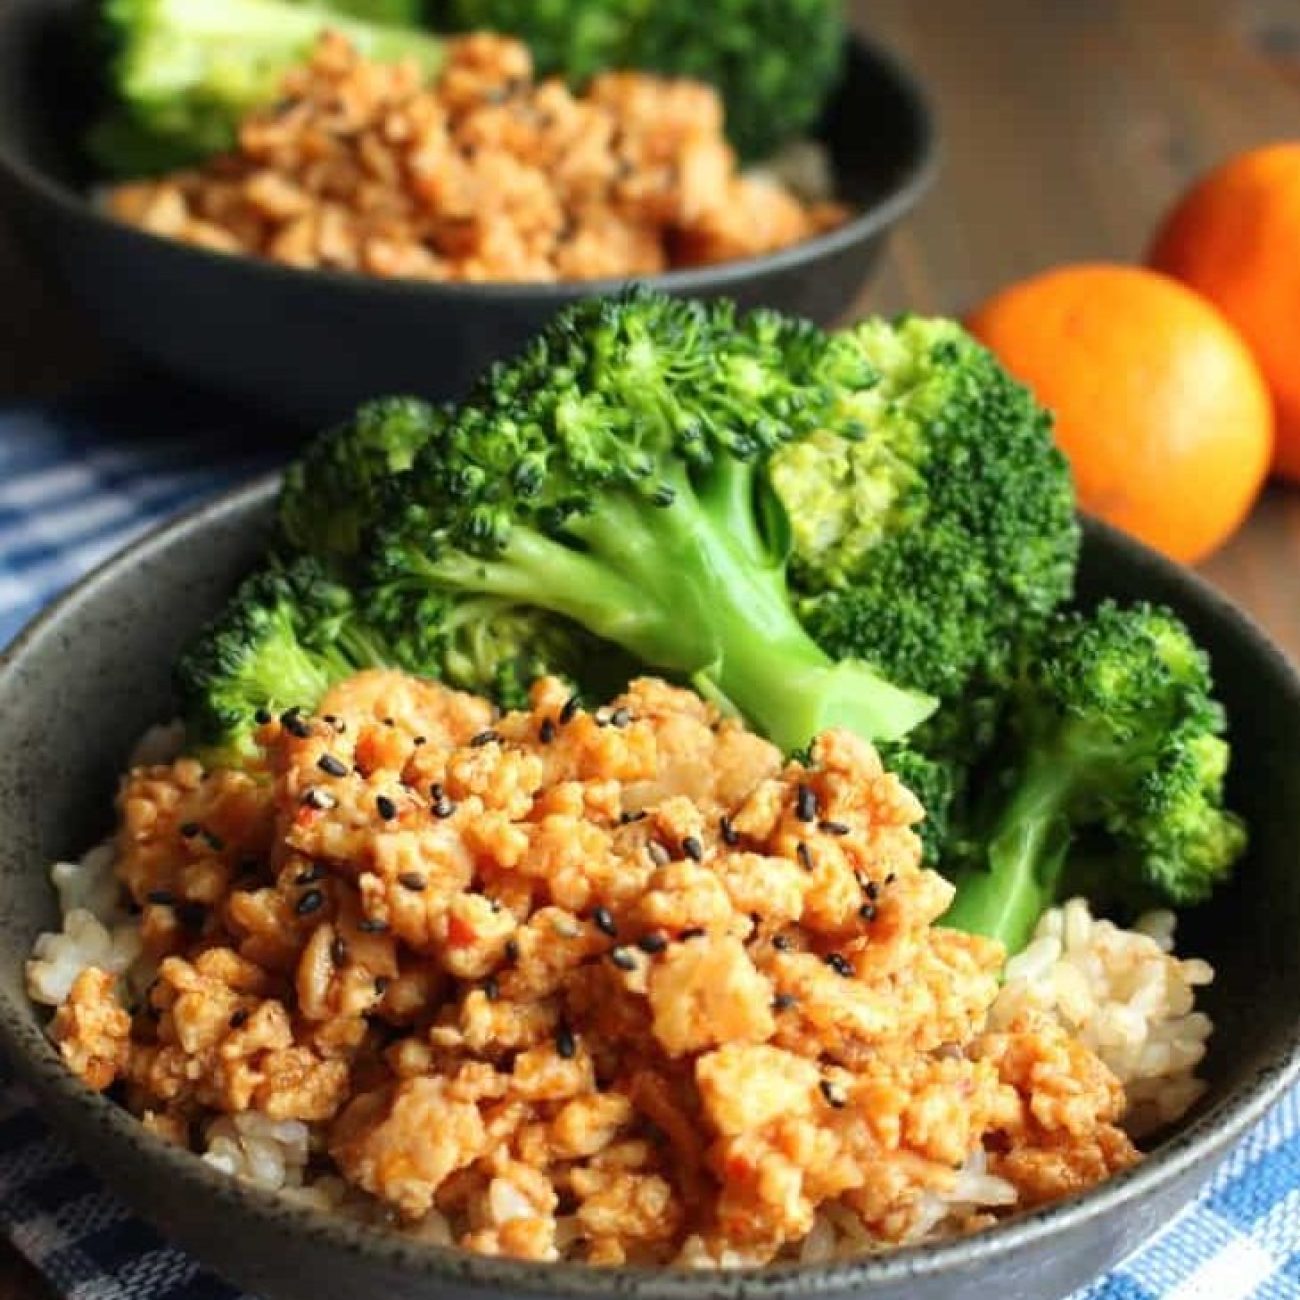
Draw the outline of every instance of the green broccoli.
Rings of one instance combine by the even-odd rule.
[[[945,770],[925,778],[933,791],[925,834],[927,861],[934,865],[960,855],[972,772],[997,736],[1010,667],[1072,591],[1080,537],[1067,463],[1053,445],[1049,415],[956,322],[909,317],[896,321],[866,320],[848,333],[878,376],[876,385],[846,394],[844,401],[867,436],[850,440],[829,429],[777,450],[768,478],[790,522],[790,580],[800,618],[817,642],[834,657],[856,655],[896,684],[935,695],[942,703],[934,716],[907,739],[916,757]]]
[[[1034,653],[1023,660],[1010,696],[1010,746],[986,835],[985,861],[955,873],[957,894],[943,924],[1000,939],[1012,953],[1025,946],[1042,911],[1075,892],[1085,892],[1094,905],[1137,911],[1158,901],[1187,906],[1204,900],[1245,849],[1245,831],[1240,821],[1223,807],[1223,784],[1229,756],[1223,710],[1214,697],[1208,661],[1176,615],[1146,604],[1125,608],[1106,602],[1094,614],[1072,613],[1057,615]]]
[[[848,394],[845,402],[868,436],[850,441],[829,430],[776,452],[769,472],[773,486],[792,524],[791,578],[801,616],[816,639],[832,653],[863,656],[891,679],[955,703],[974,678],[1000,678],[1022,639],[1071,596],[1080,538],[1068,465],[1053,444],[1049,414],[954,321],[907,318],[894,323],[872,318],[848,332],[880,379],[874,386]]]
[[[234,763],[251,755],[257,712],[293,706],[311,710],[331,684],[366,667],[395,667],[491,697],[504,708],[523,707],[531,684],[542,675],[559,675],[593,696],[605,697],[621,691],[638,669],[626,656],[566,619],[526,604],[408,584],[371,584],[362,577],[361,551],[382,510],[385,489],[409,467],[418,448],[430,439],[444,417],[438,409],[410,397],[375,400],[316,440],[286,473],[278,504],[275,549],[269,566],[246,580],[224,611],[194,642],[176,670],[178,696],[196,749]]]
[[[561,73],[579,86],[601,71],[619,68],[639,68],[708,81],[717,87],[725,103],[729,136],[744,159],[761,159],[815,123],[840,73],[846,31],[842,0],[714,0],[710,4],[677,0],[519,0],[442,0],[439,18],[459,30],[489,28],[519,36],[529,44],[541,74]]]
[[[388,667],[443,680],[455,687],[490,696],[505,708],[525,706],[529,687],[541,675],[556,674],[601,696],[617,693],[636,672],[626,659],[577,628],[544,612],[489,598],[463,600],[449,594],[415,594],[411,600],[390,590],[347,586],[309,555],[272,563],[244,581],[221,613],[196,638],[175,666],[174,685],[191,748],[209,760],[238,765],[255,753],[252,738],[260,717],[292,707],[310,711],[333,684],[363,669]]]
[[[172,678],[190,746],[212,760],[238,764],[252,753],[251,739],[259,714],[315,704],[333,683],[363,668],[383,666],[390,660],[358,617],[352,592],[332,579],[317,562],[304,557],[285,567],[275,566],[257,572],[243,582],[226,606],[177,661]]]
[[[378,587],[495,598],[543,608],[571,620],[658,671],[689,679],[703,694],[735,709],[784,749],[797,748],[826,726],[843,725],[874,739],[898,739],[934,708],[930,697],[898,689],[865,663],[827,655],[798,623],[785,580],[784,533],[762,477],[764,458],[779,445],[834,423],[847,437],[856,430],[845,396],[873,382],[874,373],[856,342],[765,311],[738,318],[732,305],[683,302],[640,289],[618,298],[581,303],[563,313],[515,361],[493,367],[394,483],[368,579]]]
[[[380,60],[413,59],[432,76],[442,63],[442,42],[427,33],[354,19],[336,11],[349,6],[299,0],[103,0],[102,19],[112,51],[110,81],[115,103],[91,131],[87,146],[97,164],[114,175],[135,176],[195,162],[234,146],[239,121],[251,111],[273,103],[284,71],[307,57],[317,36],[328,26],[339,30],[365,55]],[[358,0],[349,7],[397,15],[410,6],[397,0]]]
[[[286,471],[278,503],[277,516],[283,547],[310,554],[343,569],[357,555],[380,510],[383,491],[389,478],[408,469],[418,451],[433,435],[444,415],[438,408],[417,399],[400,397],[374,400],[360,408],[353,418],[319,435]]]

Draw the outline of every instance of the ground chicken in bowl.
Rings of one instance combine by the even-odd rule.
[[[251,254],[282,263],[420,280],[548,282],[636,276],[760,255],[812,237],[843,222],[847,210],[831,201],[804,201],[771,174],[741,175],[726,135],[718,93],[703,83],[629,71],[601,74],[579,95],[558,79],[534,82],[531,55],[523,43],[485,32],[448,40],[446,64],[434,85],[425,87],[415,64],[380,64],[361,58],[339,35],[325,35],[307,66],[287,76],[281,102],[243,122],[237,149],[186,173],[116,186],[107,196],[109,212],[154,233],[222,252]]]
[[[990,1225],[1005,1214],[1082,1190],[1140,1159],[1132,1136],[1178,1116],[1192,1101],[1209,1022],[1192,1005],[1209,967],[1173,957],[1168,913],[1127,932],[1091,917],[1082,901],[1045,915],[1036,941],[1005,970],[1000,945],[940,926],[952,886],[919,863],[920,804],[861,739],[829,730],[796,762],[686,690],[643,678],[607,706],[588,710],[555,678],[536,683],[530,709],[501,715],[485,700],[395,672],[368,671],[334,686],[315,712],[266,716],[252,769],[206,769],[194,758],[140,762],[122,780],[114,844],[54,873],[66,909],[63,933],[41,937],[27,973],[33,998],[56,1007],[50,1031],[69,1066],[95,1089],[113,1088],[150,1129],[233,1174],[468,1250],[533,1259],[710,1267],[827,1258]]]

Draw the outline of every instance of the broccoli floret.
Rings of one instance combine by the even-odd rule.
[[[386,665],[388,656],[358,616],[351,591],[332,580],[321,566],[306,557],[287,566],[262,569],[245,580],[220,614],[198,636],[174,667],[174,686],[191,747],[212,760],[238,765],[253,752],[252,737],[260,711],[278,712],[295,707],[310,710],[334,682],[362,668]]]
[[[284,72],[307,57],[317,36],[327,27],[340,31],[364,55],[382,61],[413,59],[431,75],[442,65],[442,43],[426,33],[351,18],[324,4],[278,0],[104,0],[103,19],[112,48],[110,84],[116,100],[105,119],[92,130],[87,144],[96,162],[110,173],[129,176],[194,162],[234,146],[239,121],[249,113],[274,101]]]
[[[879,378],[874,386],[846,394],[845,403],[867,436],[851,440],[830,429],[776,451],[769,478],[790,525],[790,578],[800,618],[819,644],[835,657],[857,656],[899,685],[933,694],[942,702],[933,717],[909,737],[909,745],[944,769],[946,816],[925,828],[928,861],[957,854],[968,817],[970,774],[998,733],[1010,667],[1071,593],[1080,543],[1068,465],[1053,446],[1049,415],[954,321],[911,318],[890,322],[873,318],[854,327],[849,335]]]
[[[278,505],[278,523],[285,545],[343,566],[357,554],[380,509],[384,487],[391,478],[409,468],[418,450],[432,437],[443,414],[436,408],[415,398],[387,398],[362,405],[354,417],[319,436],[286,471]]]
[[[829,725],[843,725],[874,739],[897,739],[929,715],[934,701],[892,685],[863,663],[828,657],[800,626],[787,593],[782,539],[763,506],[763,458],[784,440],[806,435],[836,417],[842,394],[871,381],[871,368],[854,342],[763,311],[738,319],[732,305],[685,302],[634,289],[620,298],[584,302],[566,311],[513,363],[495,365],[417,456],[411,471],[397,479],[370,577],[376,585],[485,596],[546,609],[573,621],[647,665],[691,680],[702,693],[736,710],[783,748],[792,750]],[[838,423],[852,435],[847,414]]]
[[[1124,608],[1108,602],[1092,614],[1070,613],[1055,618],[1033,656],[1024,660],[1010,698],[1011,747],[996,811],[989,824],[984,862],[956,873],[957,894],[943,924],[1000,939],[1012,953],[1024,946],[1044,909],[1075,892],[1085,891],[1094,903],[1138,911],[1158,901],[1185,906],[1203,901],[1245,849],[1245,828],[1223,805],[1223,784],[1229,757],[1223,710],[1214,697],[1208,660],[1173,613],[1147,604]]]
[[[880,378],[875,386],[849,395],[849,405],[868,436],[852,442],[828,431],[776,452],[769,475],[792,525],[791,579],[806,626],[833,655],[857,654],[893,680],[955,702],[979,675],[999,680],[1021,641],[1071,595],[1080,542],[1074,495],[1066,461],[1052,443],[1050,415],[955,321],[909,318],[893,323],[873,318],[849,333]]]
[[[524,707],[530,685],[539,677],[553,673],[601,697],[621,690],[636,672],[624,657],[554,615],[488,598],[461,600],[454,593],[406,595],[386,588],[353,588],[339,581],[311,556],[300,556],[259,570],[243,582],[219,617],[203,630],[177,664],[173,679],[191,748],[210,760],[239,766],[254,754],[253,736],[259,715],[297,707],[309,713],[333,684],[365,668],[390,667],[443,680],[456,687],[494,697],[504,708]]]
[[[489,28],[519,36],[529,44],[540,72],[562,74],[579,86],[599,72],[621,68],[638,68],[708,81],[718,88],[725,103],[728,135],[744,159],[761,159],[814,124],[837,80],[841,67],[846,28],[841,0],[689,0],[533,0],[444,0],[442,19],[458,29]]]

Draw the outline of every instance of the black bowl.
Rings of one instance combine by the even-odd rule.
[[[1300,831],[1300,683],[1284,659],[1244,617],[1198,579],[1103,526],[1089,525],[1083,572],[1084,594],[1167,601],[1185,617],[1213,657],[1236,748],[1232,798],[1252,827],[1252,849],[1233,886],[1186,923],[1186,949],[1212,959],[1219,973],[1205,1003],[1218,1024],[1207,1063],[1210,1092],[1194,1116],[1138,1166],[1090,1193],[972,1237],[834,1265],[709,1274],[526,1264],[446,1250],[333,1217],[235,1182],[198,1160],[149,1136],[128,1113],[83,1086],[62,1067],[24,993],[23,962],[37,933],[56,921],[46,864],[79,852],[107,831],[116,776],[143,725],[169,716],[168,667],[178,648],[259,555],[271,520],[271,482],[242,490],[163,528],[102,568],[45,614],[0,661],[0,1000],[0,1046],[55,1123],[109,1183],[180,1245],[265,1300],[349,1300],[361,1294],[408,1300],[478,1296],[645,1300],[986,1300],[1056,1300],[1114,1264],[1170,1219],[1195,1193],[1236,1140],[1300,1073],[1300,878],[1294,865]]]
[[[256,260],[219,255],[139,232],[100,213],[86,197],[90,180],[78,147],[96,98],[76,29],[80,0],[5,0],[0,7],[0,187],[34,253],[70,287],[107,334],[185,376],[250,399],[298,420],[319,423],[338,417],[366,398],[391,393],[454,397],[490,361],[513,351],[563,304],[617,287],[615,280],[549,285],[449,285],[389,281],[333,272],[304,271]],[[858,214],[838,230],[769,256],[651,277],[651,282],[672,293],[696,297],[729,296],[745,306],[767,305],[828,324],[847,310],[874,264],[888,229],[915,203],[933,176],[935,148],[929,112],[916,82],[880,49],[855,41],[847,51],[846,76],[820,132],[832,153],[842,195]]]

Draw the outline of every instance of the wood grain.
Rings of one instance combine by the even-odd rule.
[[[1300,6],[1289,0],[930,0],[858,0],[854,21],[895,48],[924,79],[934,98],[943,131],[945,160],[941,178],[919,211],[894,240],[881,275],[863,299],[863,309],[960,313],[1007,281],[1061,261],[1139,258],[1161,213],[1191,178],[1234,150],[1297,133],[1300,120]],[[31,274],[15,246],[0,229],[0,398],[56,392],[125,365],[54,290]],[[1246,527],[1203,571],[1252,613],[1293,656],[1300,657],[1300,491],[1272,487]],[[44,1300],[50,1294],[12,1251],[0,1247],[0,1300]]]

